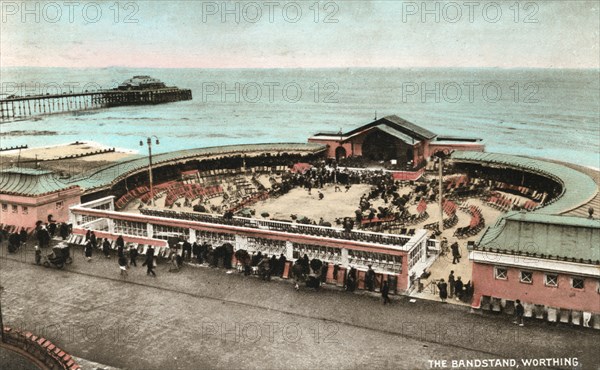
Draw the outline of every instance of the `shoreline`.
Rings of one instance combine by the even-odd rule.
[[[120,147],[112,147],[96,141],[90,140],[79,141],[43,146],[29,147],[25,149],[16,149],[0,152],[0,158],[20,156],[22,158],[35,158],[36,153],[44,152],[45,156],[39,157],[40,161],[44,161],[75,154],[79,154],[99,150],[114,149],[114,152],[98,154],[86,157],[74,158],[71,160],[96,161],[102,161],[115,162],[119,159],[129,156],[141,155],[139,151]],[[521,155],[516,156],[528,157],[578,168],[596,172],[596,176],[600,176],[600,167],[597,167],[552,159],[544,157]],[[87,146],[82,149],[81,146]]]
[[[131,150],[132,149],[114,147],[108,146],[99,142],[87,140],[82,140],[68,143],[64,143],[44,146],[29,147],[25,149],[16,149],[0,152],[0,156],[18,154],[20,151],[22,156],[24,152],[35,150],[50,149],[63,148],[67,148],[71,147],[75,145],[87,145],[93,148],[98,150],[109,149],[114,148],[116,153],[139,154],[139,151]]]

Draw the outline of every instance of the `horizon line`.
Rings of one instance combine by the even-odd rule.
[[[599,70],[600,66],[586,67],[542,67],[520,66],[505,67],[495,66],[346,66],[324,67],[304,67],[300,66],[294,67],[163,67],[145,66],[147,67],[118,65],[108,66],[86,66],[82,67],[68,66],[32,66],[28,65],[18,66],[11,65],[7,66],[0,65],[0,69],[7,68],[34,68],[57,69],[114,69],[118,68],[137,69],[184,69],[195,70],[199,69],[210,70],[262,70],[285,69],[293,70],[296,69],[310,70],[325,69],[499,69],[503,70],[522,69],[555,70]]]

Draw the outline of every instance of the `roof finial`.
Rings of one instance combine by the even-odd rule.
[[[377,111],[375,111],[375,115],[374,120],[377,120]]]

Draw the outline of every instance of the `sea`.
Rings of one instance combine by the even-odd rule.
[[[382,68],[296,69],[147,69],[116,67],[106,68],[0,68],[1,96],[47,94],[114,88],[127,79],[137,75],[146,75],[159,79],[168,85],[192,90],[193,100],[159,105],[121,107],[49,116],[0,124],[0,146],[4,148],[19,145],[31,147],[57,145],[79,141],[92,141],[110,147],[144,153],[147,149],[139,144],[152,134],[159,138],[161,144],[152,146],[155,153],[193,148],[235,144],[260,143],[304,142],[317,132],[345,132],[384,116],[394,114],[443,136],[483,138],[487,151],[548,158],[600,169],[600,70],[542,69],[449,68],[445,69]]]

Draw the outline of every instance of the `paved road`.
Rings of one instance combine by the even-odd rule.
[[[428,360],[508,358],[577,357],[585,369],[597,369],[600,361],[597,345],[600,341],[600,332],[530,320],[524,328],[515,327],[506,316],[470,314],[468,308],[421,300],[411,304],[406,296],[395,299],[392,306],[383,306],[377,296],[341,292],[334,289],[294,291],[288,282],[278,281],[266,282],[217,269],[187,266],[178,273],[167,273],[168,265],[159,265],[156,278],[148,277],[143,267],[132,268],[127,279],[120,278],[115,257],[107,260],[97,255],[88,264],[77,250],[74,264],[63,270],[49,269],[32,265],[33,254],[29,251],[7,256],[5,244],[0,250],[0,282],[5,288],[2,298],[5,323],[35,331],[45,336],[77,356],[116,367],[134,369],[247,368],[382,368],[409,369],[430,367]]]

